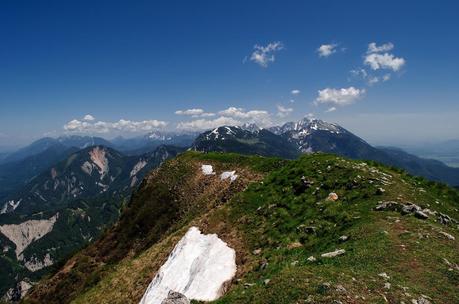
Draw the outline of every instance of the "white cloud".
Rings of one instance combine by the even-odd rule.
[[[368,77],[368,74],[366,70],[362,68],[358,68],[350,71],[351,75],[354,77],[365,79]]]
[[[236,107],[230,107],[226,109],[218,112],[219,117],[212,119],[204,119],[204,118],[188,121],[179,122],[177,125],[177,129],[186,130],[206,130],[225,125],[240,125],[244,123],[254,123],[262,127],[265,127],[271,125],[271,116],[269,112],[262,110],[254,110],[246,111],[245,109]]]
[[[332,107],[328,108],[325,112],[327,113],[332,112],[337,110],[337,108],[335,107]]]
[[[270,63],[275,61],[275,58],[274,53],[283,49],[284,47],[282,43],[280,42],[272,42],[265,46],[256,45],[254,46],[254,50],[250,57],[250,60],[258,64],[263,67],[267,67]]]
[[[319,57],[327,57],[331,55],[336,52],[336,50],[337,44],[323,44],[325,45],[321,45],[317,50]]]
[[[318,91],[318,96],[315,101],[315,105],[322,104],[330,104],[334,106],[344,106],[349,105],[353,103],[359,99],[364,95],[365,91],[364,89],[359,89],[352,87],[346,88],[337,89],[331,88],[327,88]]]
[[[379,82],[380,81],[379,77],[375,76],[371,76],[373,77],[368,78],[368,85],[370,85],[370,86]]]
[[[299,95],[300,94],[300,90],[296,89],[295,89],[291,91],[291,94],[294,95]]]
[[[395,46],[391,43],[386,43],[379,46],[377,46],[375,42],[373,42],[368,45],[367,55],[368,54],[372,53],[387,52],[393,49],[394,47]]]
[[[364,62],[365,64],[370,66],[373,70],[385,69],[389,69],[394,71],[398,71],[399,70],[403,67],[405,63],[405,59],[396,57],[392,54],[386,53],[382,54],[376,53],[371,53],[373,54],[368,54],[365,58]]]
[[[177,110],[175,113],[175,114],[180,115],[198,115],[204,113],[204,110],[202,109],[198,109],[192,108],[194,109],[181,110]]]
[[[75,119],[64,125],[64,130],[69,132],[88,133],[108,133],[112,131],[131,132],[146,132],[165,127],[167,124],[167,122],[156,120],[152,120],[136,121],[126,120],[122,119],[116,122],[107,122],[101,121],[93,122]]]
[[[83,120],[86,121],[93,121],[95,120],[94,116],[93,116],[89,114],[88,114],[84,116]]]
[[[210,120],[206,119],[199,119],[187,122],[179,122],[176,129],[191,131],[199,131],[211,129],[221,126],[228,125],[238,125],[242,124],[242,122],[231,117],[228,117],[222,116],[215,119]]]
[[[222,111],[218,112],[219,115],[229,117],[233,117],[248,122],[255,123],[263,127],[271,124],[270,114],[264,110],[254,110],[246,111],[242,108],[230,107]]]
[[[291,114],[292,111],[293,113],[293,108],[291,108],[285,107],[281,105],[277,105],[277,116],[283,118]]]
[[[194,117],[210,117],[215,116],[215,113],[210,113],[206,112],[202,109],[196,108],[192,108],[194,109],[180,110],[176,111],[175,114],[178,115],[182,115]]]
[[[391,79],[391,74],[385,74],[384,76],[383,74],[382,80],[383,82],[387,81]]]

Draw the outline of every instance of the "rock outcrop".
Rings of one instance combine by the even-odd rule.
[[[15,248],[16,255],[19,260],[23,260],[21,254],[32,242],[41,238],[51,231],[58,217],[58,213],[52,217],[48,219],[40,220],[29,220],[19,224],[7,224],[0,226],[0,232],[5,235],[8,239],[16,245],[16,250]]]

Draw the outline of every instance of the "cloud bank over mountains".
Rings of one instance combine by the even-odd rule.
[[[288,100],[268,107],[274,108],[272,112],[262,109],[255,109],[247,110],[243,107],[229,106],[228,108],[217,111],[207,111],[200,107],[176,110],[174,113],[178,119],[174,123],[156,119],[144,120],[139,121],[124,119],[112,122],[96,120],[94,116],[89,113],[80,119],[74,119],[65,124],[63,128],[65,132],[88,133],[135,133],[146,132],[168,128],[183,131],[201,131],[224,125],[241,125],[245,123],[254,123],[262,127],[267,127],[286,121],[291,114],[295,112],[295,107],[300,107],[301,114],[306,114],[304,108],[308,104],[325,113],[336,112],[339,108],[350,106],[363,99],[369,87],[391,80],[393,74],[402,70],[406,64],[406,60],[402,57],[397,57],[392,53],[395,47],[393,43],[389,42],[379,45],[375,42],[370,42],[362,56],[362,65],[350,71],[352,78],[347,81],[363,81],[365,87],[358,87],[354,85],[339,88],[329,87],[318,89],[315,99],[307,101],[303,99],[301,103],[295,103],[297,98],[301,98],[300,94],[303,90],[297,88],[290,90]],[[263,68],[267,68],[276,61],[276,56],[279,51],[286,50],[285,46],[280,40],[262,45],[255,44],[252,54],[244,59],[244,63],[249,61]],[[338,52],[343,52],[344,48],[339,48],[337,43],[321,44],[316,50],[319,58],[329,57]]]

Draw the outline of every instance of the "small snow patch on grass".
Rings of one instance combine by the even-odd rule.
[[[239,176],[234,173],[237,171],[224,171],[220,176],[221,180],[230,179],[231,182],[235,181],[237,178]]]
[[[212,165],[203,165],[201,166],[202,172],[205,175],[213,175],[216,173],[213,170],[213,169]]]

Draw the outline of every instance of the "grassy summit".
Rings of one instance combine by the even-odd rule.
[[[23,302],[31,303],[138,303],[147,286],[174,246],[190,226],[197,226],[205,233],[216,233],[236,251],[238,271],[226,294],[216,303],[396,303],[417,301],[421,303],[459,303],[459,255],[458,211],[459,193],[454,189],[407,175],[403,172],[372,163],[353,161],[326,154],[305,155],[294,161],[229,154],[187,152],[165,164],[147,177],[116,225],[99,240],[73,257],[56,274],[41,282]],[[212,164],[217,172],[234,169],[240,177],[234,182],[222,181],[216,176],[204,176],[199,168],[203,164]],[[380,202],[392,202],[384,205],[379,211],[375,210]]]

